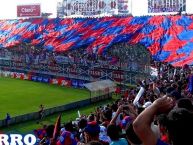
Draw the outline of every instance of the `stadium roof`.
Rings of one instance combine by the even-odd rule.
[[[91,97],[93,97],[105,95],[111,93],[115,91],[116,85],[113,81],[109,80],[101,80],[103,81],[98,81],[90,83],[84,84],[85,87],[89,90],[91,94],[90,93]]]
[[[111,88],[114,87],[112,88],[116,87],[116,85],[113,81],[109,80],[101,80],[103,81],[98,81],[90,83],[84,84],[84,85],[88,90],[93,91],[98,91],[103,90],[107,88]]]
[[[18,20],[4,20],[0,21],[0,48],[12,47],[24,43],[28,43],[32,45],[39,46],[52,51],[70,51],[75,49],[84,48],[89,52],[100,54],[104,54],[112,45],[122,42],[127,42],[130,44],[142,44],[150,51],[154,59],[161,61],[168,62],[176,66],[182,66],[185,64],[193,64],[193,16],[143,16],[141,17],[121,17],[123,18],[115,17],[93,18],[58,19],[60,18],[52,19],[40,19]]]

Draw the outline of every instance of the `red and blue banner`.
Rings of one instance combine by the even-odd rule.
[[[43,47],[45,49],[52,51],[64,52],[76,49],[85,48],[90,53],[105,54],[112,45],[123,42],[127,42],[129,44],[142,44],[149,50],[155,60],[160,61],[167,62],[175,66],[182,66],[186,64],[193,65],[193,16],[153,16],[131,17],[115,17],[93,18],[59,19],[61,18],[49,19],[39,19],[17,20],[0,20],[0,48],[9,48],[23,43],[27,43],[31,45]]]

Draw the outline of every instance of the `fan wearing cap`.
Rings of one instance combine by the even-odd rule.
[[[91,141],[98,141],[102,143],[104,145],[109,145],[109,143],[107,142],[101,141],[99,138],[100,131],[100,127],[97,123],[96,121],[91,121],[93,122],[89,122],[85,128],[84,131],[84,135],[85,143],[89,143]]]
[[[145,108],[150,107],[148,106],[152,105],[152,102],[148,101],[147,102],[146,101],[142,107]]]

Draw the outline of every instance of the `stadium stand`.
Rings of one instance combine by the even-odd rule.
[[[193,131],[193,120],[192,87],[193,85],[191,81],[192,77],[191,68],[187,66],[180,68],[175,68],[170,65],[163,63],[155,62],[151,65],[158,70],[159,74],[155,80],[150,80],[140,81],[137,88],[133,89],[128,89],[128,96],[123,96],[119,99],[111,104],[104,106],[98,107],[93,113],[88,115],[82,114],[80,116],[76,121],[64,123],[64,126],[59,126],[61,117],[56,121],[55,128],[59,132],[58,136],[54,141],[52,137],[48,138],[44,137],[44,143],[61,144],[65,145],[65,143],[70,145],[77,144],[81,145],[94,144],[108,144],[112,145],[116,144],[121,145],[134,144],[157,145],[192,145],[193,143],[192,137]],[[53,127],[51,133],[56,132]],[[135,104],[137,96],[139,97]],[[142,87],[144,91],[140,91]]]
[[[193,20],[192,16],[176,16],[158,16],[126,17],[119,18],[115,17],[101,18],[53,19],[12,20],[0,21],[0,35],[1,39],[0,46],[4,48],[14,47],[20,44],[27,43],[36,46],[40,46],[47,51],[56,52],[63,52],[70,51],[84,47],[87,52],[91,57],[91,63],[93,56],[103,55],[104,56],[110,46],[123,42],[127,42],[130,44],[142,44],[148,49],[154,59],[151,64],[159,72],[151,79],[140,80],[137,84],[137,87],[133,89],[128,89],[126,94],[112,104],[99,107],[91,114],[87,115],[81,114],[79,118],[75,121],[66,123],[61,127],[61,116],[58,117],[55,125],[44,126],[44,128],[33,131],[39,139],[38,143],[44,145],[86,145],[97,144],[124,145],[133,144],[156,145],[193,145],[193,107],[192,103],[193,97],[192,69],[189,65],[193,63],[192,54],[192,39],[193,33],[192,29]],[[67,57],[73,59],[73,53]],[[51,60],[52,56],[48,59]]]
[[[0,44],[0,48],[8,48],[16,46],[23,43],[31,44],[33,46],[39,46],[50,51],[61,52],[83,48],[85,48],[88,52],[98,54],[105,54],[108,48],[113,45],[122,42],[126,42],[130,44],[143,44],[150,52],[155,60],[164,61],[170,63],[175,66],[181,66],[192,63],[192,48],[192,38],[193,34],[192,29],[192,15],[188,16],[184,15],[178,15],[174,16],[152,16],[130,17],[114,17],[92,18],[86,18],[64,19],[57,18],[53,19],[42,19],[8,20],[0,20],[0,35],[1,39]]]

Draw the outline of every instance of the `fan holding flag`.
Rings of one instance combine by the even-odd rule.
[[[69,131],[64,130],[61,134],[60,131],[61,133],[61,114],[60,114],[57,119],[55,125],[53,134],[53,138],[51,139],[51,143],[49,144],[54,145],[76,145],[77,143],[72,133]]]

